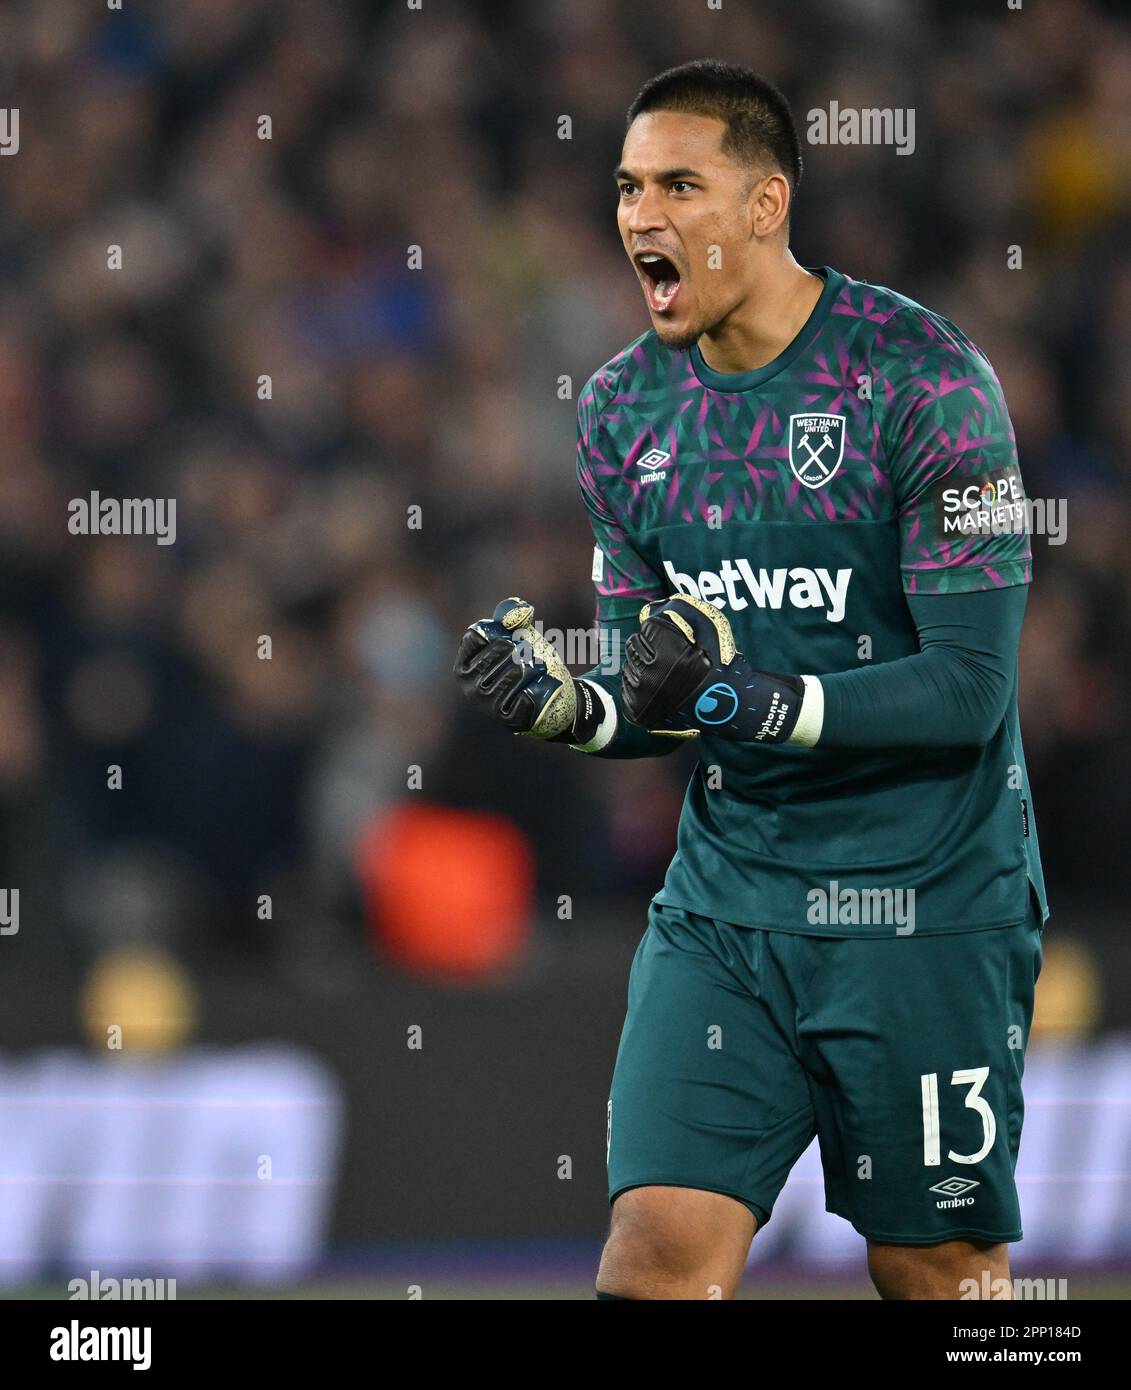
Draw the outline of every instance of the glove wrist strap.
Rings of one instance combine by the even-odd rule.
[[[819,679],[810,675],[802,675],[800,678],[804,686],[804,693],[796,722],[787,742],[795,746],[812,747],[817,745],[823,728],[824,712],[824,691]]]
[[[572,747],[581,752],[599,752],[605,748],[615,735],[618,719],[615,703],[607,691],[599,684],[577,679],[574,683],[577,694],[577,711],[572,732],[568,739]]]

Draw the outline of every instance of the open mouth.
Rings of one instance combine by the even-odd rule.
[[[649,308],[656,313],[664,313],[669,310],[679,291],[681,280],[680,273],[672,261],[661,253],[648,250],[637,254],[634,259],[645,293]]]

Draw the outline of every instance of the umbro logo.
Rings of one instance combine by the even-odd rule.
[[[640,481],[642,485],[666,479],[666,465],[670,463],[671,457],[668,452],[653,448],[636,461],[636,466],[643,471]]]
[[[958,1196],[981,1184],[976,1181],[952,1176],[928,1189],[946,1196]]]
[[[976,1199],[964,1195],[981,1184],[974,1180],[952,1176],[927,1189],[933,1193],[941,1194],[946,1200],[937,1201],[936,1206],[939,1210],[973,1205]]]

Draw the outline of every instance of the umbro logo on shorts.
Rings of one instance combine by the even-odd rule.
[[[944,1209],[974,1205],[975,1199],[964,1195],[981,1184],[974,1180],[952,1176],[930,1187],[929,1192],[941,1194],[949,1200],[936,1201],[937,1209]]]

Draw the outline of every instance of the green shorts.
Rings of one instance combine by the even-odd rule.
[[[1015,1170],[1023,1119],[1022,1075],[1044,934],[1037,913],[1024,925],[969,932],[854,940],[742,928],[654,903],[630,974],[628,1006],[607,1110],[609,1198],[645,1184],[682,1186],[727,1194],[747,1205],[763,1227],[792,1167],[817,1135],[821,1149],[826,1209],[847,1219],[863,1236],[884,1243],[931,1244],[957,1238],[1005,1243],[1022,1239]]]

